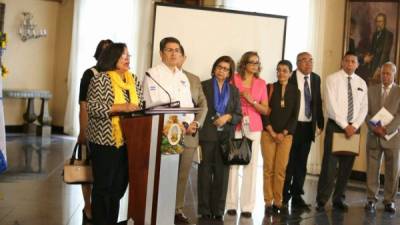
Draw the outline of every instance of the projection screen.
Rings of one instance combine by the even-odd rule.
[[[284,58],[285,38],[286,31],[287,17],[283,16],[245,12],[214,8],[193,8],[185,6],[180,6],[161,3],[156,3],[155,8],[155,15],[153,37],[152,65],[156,65],[161,62],[159,51],[159,43],[161,39],[168,36],[172,36],[178,38],[185,49],[187,59],[184,65],[184,69],[198,75],[202,81],[210,78],[212,65],[219,56],[226,55],[231,56],[237,63],[244,52],[249,51],[255,51],[259,52],[262,68],[260,76],[268,82],[276,81],[275,67],[278,61]]]

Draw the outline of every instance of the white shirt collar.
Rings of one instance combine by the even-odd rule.
[[[391,89],[393,85],[393,82],[388,86],[388,90],[392,90]],[[384,86],[382,83],[381,88],[382,86],[382,92],[384,90]]]
[[[173,74],[175,74],[180,71],[175,65],[175,71],[172,71],[163,61],[161,64],[162,66]]]
[[[306,75],[309,79],[310,78],[310,74],[304,74],[299,70],[295,71],[297,72],[298,76],[302,77],[304,79]]]
[[[355,74],[354,72],[350,75],[348,75],[342,68],[342,72],[346,78],[350,77],[353,78]]]

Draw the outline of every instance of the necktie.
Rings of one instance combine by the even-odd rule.
[[[388,95],[388,87],[383,87],[383,92],[381,101],[381,105],[383,106]]]
[[[353,98],[351,84],[351,78],[349,75],[348,80],[348,107],[347,122],[351,122],[353,118]]]
[[[308,82],[308,76],[304,76],[304,90],[305,108],[305,116],[308,118],[310,118],[312,113],[311,110],[311,101],[312,99]]]

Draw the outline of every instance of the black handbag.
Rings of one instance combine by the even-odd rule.
[[[252,151],[251,150],[252,141],[246,137],[245,136],[242,130],[242,138],[238,138],[228,139],[224,144],[223,142],[220,146],[221,154],[223,161],[225,165],[246,165],[250,164]]]

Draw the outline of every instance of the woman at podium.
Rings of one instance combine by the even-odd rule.
[[[122,43],[113,43],[101,53],[98,62],[96,66],[99,70],[99,74],[94,75],[90,83],[88,91],[88,118],[89,116],[87,135],[91,151],[93,174],[92,207],[93,223],[97,225],[103,225],[116,224],[119,210],[119,202],[126,189],[128,181],[128,172],[127,151],[120,124],[120,120],[119,116],[111,115],[121,112],[128,112],[139,110],[142,102],[142,96],[139,82],[136,77],[129,71],[130,57],[126,44]]]
[[[239,93],[237,89],[229,83],[235,69],[234,62],[230,56],[222,56],[214,62],[212,69],[212,78],[202,82],[203,91],[207,99],[208,111],[202,128],[199,133],[199,137],[203,158],[198,169],[198,214],[205,219],[211,219],[222,220],[225,208],[225,202],[228,184],[229,166],[224,164],[221,157],[220,147],[221,143],[225,143],[228,139],[234,137],[234,129],[241,120],[242,116]]]

